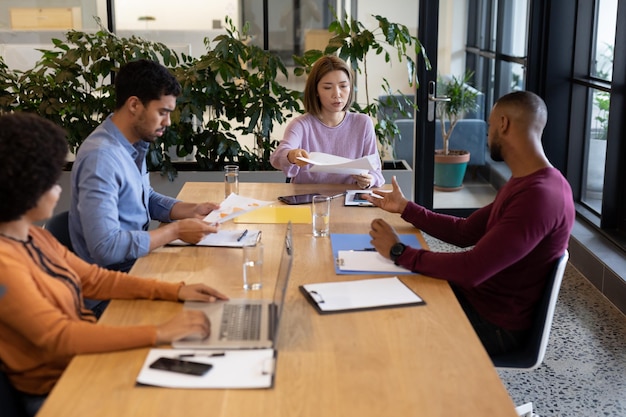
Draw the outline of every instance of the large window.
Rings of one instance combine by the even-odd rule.
[[[97,29],[97,21],[93,17],[98,17],[107,25],[106,5],[103,0],[35,0],[31,1],[17,0],[1,0],[0,5],[0,54],[9,68],[23,70],[30,69],[41,56],[39,49],[47,49],[52,47],[52,38],[63,38],[65,33],[71,29],[88,31]]]
[[[578,88],[585,89],[587,98],[586,127],[585,125],[583,174],[580,201],[598,216],[602,215],[602,202],[605,171],[606,148],[608,136],[609,114],[613,68],[613,62],[616,28],[617,0],[600,0],[595,5],[594,12],[586,22],[591,27],[592,33],[590,46],[580,50],[588,54],[589,68],[583,72],[579,67],[580,75],[574,79]]]
[[[485,119],[487,119],[489,110],[496,99],[508,92],[525,89],[527,44],[528,0],[499,1],[495,0],[470,0],[468,10],[468,32],[466,54],[467,69],[474,72],[475,87],[484,92],[486,96]]]
[[[569,167],[568,179],[574,182],[580,214],[623,246],[626,229],[624,194],[626,186],[621,166],[624,155],[624,93],[625,71],[620,64],[624,58],[622,50],[626,45],[625,33],[617,19],[626,12],[626,4],[617,0],[597,0],[579,5],[576,16],[575,34],[574,63],[572,82],[572,100],[570,114],[570,130],[569,153],[580,157],[569,160],[577,165]]]

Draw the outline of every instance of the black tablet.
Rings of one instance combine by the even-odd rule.
[[[284,196],[279,196],[277,199],[287,204],[292,205],[307,204],[312,202],[313,196],[321,194],[318,193],[310,193],[308,194],[304,194]]]

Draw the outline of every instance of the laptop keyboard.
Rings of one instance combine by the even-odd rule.
[[[220,340],[259,340],[260,336],[262,304],[225,304],[223,311],[222,320],[220,328]]]

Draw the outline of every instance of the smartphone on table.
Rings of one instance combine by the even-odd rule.
[[[311,203],[314,196],[317,195],[321,195],[318,193],[309,193],[307,194],[303,194],[283,196],[279,196],[277,199],[287,204],[292,205],[306,204]]]
[[[174,358],[164,357],[160,357],[152,363],[149,367],[155,369],[191,375],[197,376],[201,376],[207,373],[213,366],[212,364],[193,362]]]

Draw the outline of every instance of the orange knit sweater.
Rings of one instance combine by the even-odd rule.
[[[56,241],[50,233],[32,225],[28,244],[0,236],[0,284],[6,286],[6,294],[0,300],[0,360],[4,369],[14,386],[20,391],[32,394],[46,394],[50,391],[74,355],[120,350],[154,345],[156,338],[156,327],[151,325],[143,326],[108,326],[96,324],[94,316],[84,307],[83,298],[106,299],[132,299],[136,298],[159,299],[176,301],[181,284],[174,284],[130,276],[119,272],[107,270],[84,262]]]

